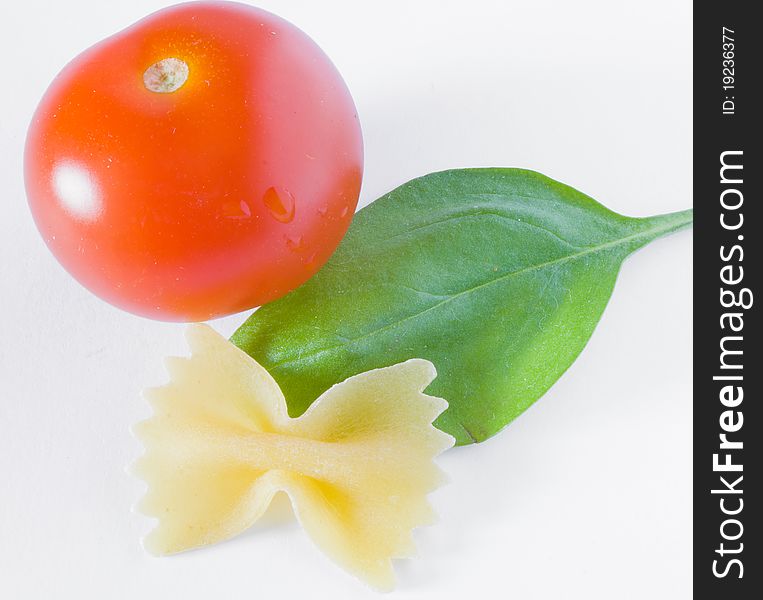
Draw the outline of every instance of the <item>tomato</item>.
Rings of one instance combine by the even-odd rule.
[[[25,181],[30,208],[42,236],[57,259],[81,283],[103,299],[126,310],[156,319],[197,321],[233,313],[272,301],[305,282],[330,257],[349,226],[359,195],[363,163],[362,137],[353,101],[336,68],[313,41],[291,24],[257,8],[229,2],[196,2],[163,9],[85,51],[65,67],[46,92],[30,125],[25,152]]]

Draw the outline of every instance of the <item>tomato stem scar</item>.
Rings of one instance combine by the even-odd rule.
[[[143,81],[146,88],[150,91],[158,93],[171,93],[182,87],[188,78],[189,70],[188,65],[179,58],[169,57],[157,62],[149,67],[143,74]]]

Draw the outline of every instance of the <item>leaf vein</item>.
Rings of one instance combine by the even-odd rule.
[[[491,210],[486,210],[472,211],[469,210],[461,212],[453,213],[444,218],[424,223],[388,237],[388,241],[407,236],[416,232],[445,223],[471,218],[485,216],[493,216],[519,224],[523,226],[531,227],[545,232],[552,236],[571,248],[580,249],[583,247],[568,241],[549,229],[540,225],[519,219],[499,211]]]
[[[592,254],[625,245],[641,238],[649,239],[670,227],[657,227],[603,243],[598,245],[586,247],[578,252],[509,272],[472,287],[456,293],[423,310],[353,338],[344,337],[349,340],[346,346],[355,345],[359,342],[418,318],[437,309],[442,306],[456,300],[462,296],[482,290],[511,278],[519,276],[551,266],[555,266],[579,259]],[[286,365],[299,362],[306,358],[311,358],[336,349],[343,345],[335,345],[330,347],[306,353],[294,358],[290,358],[271,365],[272,370],[279,369]]]

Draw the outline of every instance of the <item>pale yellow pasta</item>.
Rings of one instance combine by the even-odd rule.
[[[421,358],[354,376],[324,392],[300,418],[288,417],[284,397],[274,379],[253,359],[206,325],[192,325],[188,330],[191,357],[169,359],[170,384],[146,391],[155,414],[134,428],[146,451],[133,470],[150,486],[139,508],[159,520],[157,527],[145,538],[144,545],[151,553],[168,554],[224,540],[243,532],[262,515],[276,492],[283,490],[290,497],[295,513],[312,540],[337,563],[379,589],[391,589],[395,581],[390,559],[412,555],[411,528],[431,522],[432,512],[425,496],[444,480],[432,458],[453,444],[453,438],[431,426],[432,421],[448,406],[445,401],[422,393],[436,375],[433,365]]]

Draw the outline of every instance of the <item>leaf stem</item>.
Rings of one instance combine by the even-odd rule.
[[[644,222],[648,223],[652,231],[659,237],[685,229],[693,225],[693,209],[688,209],[680,211],[644,218]]]

